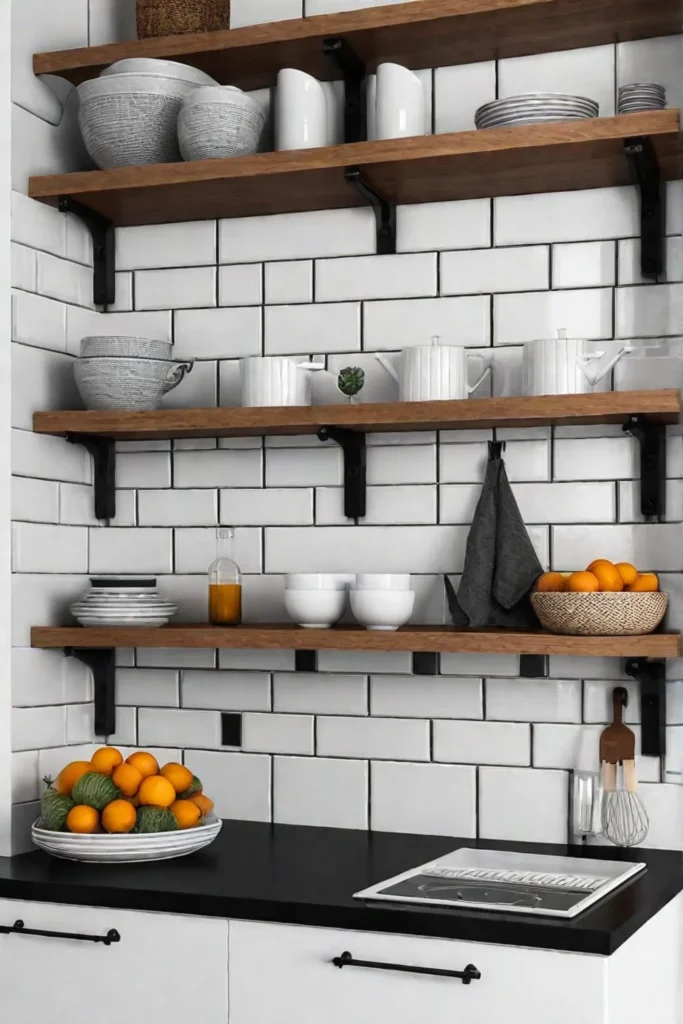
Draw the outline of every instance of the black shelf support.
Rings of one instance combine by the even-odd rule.
[[[651,421],[646,415],[631,415],[623,428],[624,432],[630,433],[638,440],[640,447],[641,514],[645,517],[660,517],[664,515],[666,506],[666,427],[662,424]]]
[[[317,651],[313,650],[295,650],[295,672],[318,672],[317,657]]]
[[[93,300],[95,305],[105,307],[115,303],[115,232],[113,222],[70,197],[64,195],[59,197],[58,206],[60,211],[75,214],[86,226],[92,235],[94,268],[93,285]]]
[[[366,444],[365,433],[342,428],[323,426],[317,430],[318,439],[322,442],[333,440],[342,447],[344,455],[344,514],[358,525],[358,520],[366,516]]]
[[[519,674],[520,678],[540,678],[547,679],[549,674],[549,660],[547,655],[521,655],[519,665]]]
[[[345,170],[345,179],[356,188],[359,193],[373,206],[377,224],[377,255],[387,255],[396,253],[396,238],[397,228],[396,205],[390,202],[380,195],[364,178],[360,168],[355,167]]]
[[[414,675],[435,676],[439,674],[439,654],[428,652],[414,652],[412,655],[412,671]]]
[[[625,140],[624,152],[630,167],[632,180],[639,190],[641,219],[641,274],[646,277],[657,277],[664,272],[665,234],[666,215],[665,206],[665,190],[662,184],[660,169],[656,153],[649,137],[636,137]]]
[[[94,480],[95,518],[102,520],[112,520],[116,514],[116,490],[115,471],[116,463],[115,440],[108,438],[104,438],[83,434],[66,434],[66,440],[74,444],[82,444],[93,458]]]
[[[96,735],[107,737],[113,735],[116,730],[115,673],[115,648],[82,648],[64,647],[65,656],[75,657],[92,670],[94,682],[94,698],[95,718],[94,731]]]
[[[323,53],[341,74],[345,84],[344,129],[344,142],[349,143],[365,141],[367,136],[367,111],[365,97],[366,66],[344,38],[328,38],[323,41]]]
[[[662,661],[639,659],[631,659],[625,663],[625,672],[639,683],[641,704],[641,752],[643,756],[663,757],[666,752],[666,663]]]

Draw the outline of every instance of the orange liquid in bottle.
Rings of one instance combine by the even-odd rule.
[[[240,584],[209,584],[209,619],[212,624],[219,625],[236,625],[241,623],[242,588]]]

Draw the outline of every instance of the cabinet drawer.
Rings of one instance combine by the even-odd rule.
[[[230,1024],[411,1024],[454,1021],[458,1024],[491,1024],[505,1020],[513,1024],[603,1024],[605,965],[604,958],[506,946],[406,936],[234,921],[230,926]],[[480,979],[467,984],[456,978],[356,966],[334,967],[332,960],[348,950],[355,959],[403,966],[462,971],[470,963],[482,973]]]
[[[0,927],[12,926],[18,919],[24,922],[25,929],[90,936],[105,936],[110,929],[116,929],[121,939],[108,945],[74,937],[38,936],[27,934],[0,934],[0,990],[2,994],[3,1020],[14,1024],[34,1024],[39,1019],[54,1024],[67,1021],[71,1024],[119,1024],[123,1021],[174,1024],[185,1024],[196,1019],[199,1007],[202,1024],[227,1024],[227,921],[97,908],[0,900]]]

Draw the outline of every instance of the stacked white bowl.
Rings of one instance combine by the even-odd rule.
[[[177,606],[171,602],[163,599],[156,589],[156,580],[153,576],[133,579],[131,577],[109,577],[91,578],[91,588],[70,607],[70,611],[80,624],[87,627],[118,626],[156,627],[165,625],[177,611]]]
[[[370,630],[394,631],[407,623],[413,612],[415,600],[415,593],[411,588],[411,574],[358,574],[349,594],[351,609],[356,620]]]
[[[347,607],[347,590],[355,577],[343,574],[289,574],[286,578],[284,601],[286,610],[292,620],[304,628],[329,628],[340,620]]]
[[[148,411],[158,409],[165,394],[177,386],[192,369],[195,361],[175,362],[172,358],[172,344],[159,340],[120,336],[98,336],[81,339],[80,358],[73,363],[75,381],[86,408],[92,410],[107,410]]]

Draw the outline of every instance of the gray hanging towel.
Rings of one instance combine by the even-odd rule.
[[[511,628],[540,628],[529,599],[529,592],[543,570],[530,539],[508,480],[501,454],[502,444],[489,442],[489,459],[484,482],[467,541],[464,568],[458,595],[449,579],[444,577],[449,606],[455,626],[472,627],[497,626]]]

